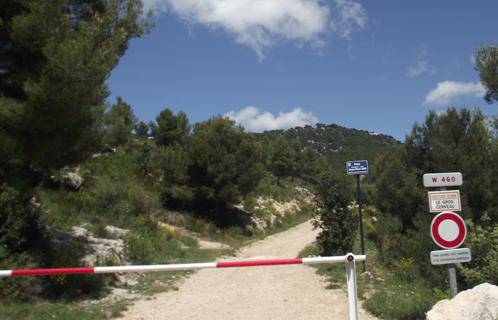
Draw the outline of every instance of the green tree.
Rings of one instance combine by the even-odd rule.
[[[142,138],[147,138],[149,135],[149,127],[145,122],[141,121],[137,124],[136,124],[134,129],[135,133],[136,136]]]
[[[429,112],[423,124],[415,124],[411,134],[406,139],[406,145],[408,158],[407,162],[408,166],[416,168],[422,173],[433,172],[462,172],[465,182],[462,187],[464,198],[463,197],[464,209],[467,216],[471,217],[476,221],[480,221],[480,216],[486,209],[491,197],[490,163],[491,157],[490,152],[491,138],[485,119],[479,109],[473,112],[464,108],[460,110],[449,108],[444,113],[438,114],[433,111]]]
[[[295,167],[295,164],[292,149],[283,136],[280,135],[270,146],[269,164],[268,165],[270,172],[277,177],[277,185],[280,185],[280,178],[291,176]]]
[[[375,160],[372,171],[375,173],[375,188],[377,191],[375,195],[375,204],[380,211],[400,220],[401,226],[401,232],[405,233],[414,226],[414,218],[416,213],[420,211],[424,211],[425,205],[424,196],[425,194],[420,182],[421,176],[421,172],[408,163],[408,155],[405,147],[396,145],[390,147],[386,152],[379,154]]]
[[[104,116],[105,133],[104,142],[108,145],[114,147],[125,145],[131,138],[133,129],[136,127],[137,120],[130,105],[123,101],[121,97],[117,97],[116,103],[109,108]]]
[[[45,255],[44,242],[38,220],[38,210],[30,202],[32,192],[40,177],[48,177],[53,170],[81,161],[100,146],[102,135],[102,119],[104,111],[104,100],[109,94],[105,81],[124,53],[131,38],[140,36],[147,27],[142,14],[142,2],[138,0],[60,0],[48,1],[26,0],[4,0],[0,6],[0,174],[2,184],[0,188],[0,247],[14,254],[30,250],[38,251],[38,257]]]
[[[318,174],[318,166],[317,162],[318,158],[317,154],[309,148],[305,148],[302,152],[301,161],[300,177],[308,183],[314,183],[315,181],[314,177]]]
[[[304,165],[304,160],[303,156],[304,156],[301,144],[297,138],[294,138],[289,144],[290,149],[291,153],[291,168],[292,166],[291,174],[292,180],[296,177],[301,177],[303,173]]]
[[[98,120],[102,115],[102,105],[108,93],[105,81],[126,50],[129,39],[141,35],[146,27],[142,19],[142,2],[137,0],[116,0],[106,1],[100,0],[15,1],[3,1],[0,11],[1,22],[0,43],[0,97],[4,104],[16,104],[21,116],[21,124],[6,133],[11,137],[17,140],[22,150],[23,159],[31,168],[45,172],[53,168],[59,168],[78,161],[87,156],[98,144],[99,137]]]
[[[206,122],[196,124],[189,145],[189,161],[188,172],[196,200],[204,206],[219,209],[218,214],[229,206],[239,202],[241,197],[254,189],[262,177],[263,171],[261,163],[261,153],[252,136],[244,132],[242,128],[235,126],[234,122],[223,118],[213,118]]]
[[[350,179],[345,174],[330,170],[326,170],[320,177],[320,181],[317,187],[316,193],[319,210],[313,224],[321,230],[317,238],[317,241],[324,255],[342,255],[353,251],[353,246],[358,228],[358,218],[350,208],[354,194]]]
[[[412,132],[406,137],[405,144],[391,148],[377,157],[373,169],[376,190],[375,203],[379,209],[378,220],[375,228],[380,256],[387,264],[393,266],[409,259],[414,260],[410,268],[412,277],[422,277],[435,284],[444,282],[444,274],[431,266],[428,259],[419,259],[419,253],[433,251],[434,245],[427,234],[432,218],[427,212],[426,191],[422,185],[422,174],[432,172],[462,172],[465,181],[461,189],[464,217],[469,225],[470,230],[486,233],[485,237],[470,236],[467,244],[479,255],[496,254],[488,242],[493,242],[495,230],[488,227],[497,224],[495,211],[497,201],[493,195],[497,190],[493,173],[497,171],[495,148],[496,138],[488,131],[488,123],[479,110],[471,111],[464,108],[460,110],[449,108],[444,113],[429,112],[424,123],[414,125]],[[463,274],[467,284],[473,284],[479,279],[493,280],[492,271],[495,265],[492,259],[476,259],[475,263],[466,265]]]
[[[157,144],[161,146],[169,146],[174,144],[181,143],[184,138],[189,134],[190,128],[188,119],[186,114],[181,111],[175,116],[170,109],[166,108],[156,117],[156,125],[152,126],[152,130],[153,134],[157,141]]]
[[[181,146],[173,146],[161,150],[160,157],[160,166],[162,170],[163,176],[161,190],[162,200],[165,205],[175,208],[187,205],[193,198],[193,193],[189,183],[189,179],[188,170],[190,162],[187,150]]]
[[[494,45],[488,45],[490,46],[479,48],[475,55],[475,69],[479,72],[481,83],[485,86],[486,90],[485,100],[489,103],[498,102],[498,48]]]

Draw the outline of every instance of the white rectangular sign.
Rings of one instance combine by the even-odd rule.
[[[471,252],[469,248],[459,248],[461,249],[441,250],[435,251],[431,251],[430,256],[432,265],[440,265],[458,263],[471,262]]]
[[[429,173],[423,175],[423,182],[425,187],[440,187],[459,186],[463,184],[463,180],[461,172],[454,172],[452,173]]]
[[[459,190],[450,190],[446,191],[440,191],[428,192],[429,204],[429,208],[431,213],[441,212],[446,211],[461,211],[461,201],[460,194]]]

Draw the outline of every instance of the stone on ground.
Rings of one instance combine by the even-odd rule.
[[[472,320],[494,320],[498,319],[498,287],[488,283],[483,283],[471,289],[461,292],[454,298],[450,300],[443,300],[438,302],[427,314],[427,320],[455,320],[459,319]]]

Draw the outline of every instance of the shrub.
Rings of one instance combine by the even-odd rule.
[[[352,251],[358,225],[358,218],[349,207],[352,200],[352,190],[350,181],[342,174],[334,171],[330,171],[322,175],[317,191],[318,202],[320,207],[313,225],[322,229],[316,240],[323,250],[323,254],[330,255],[336,255],[345,254]]]
[[[15,301],[27,301],[40,294],[43,289],[43,279],[39,277],[20,277],[18,278],[8,277],[6,278],[0,278],[0,297],[3,301],[9,299]],[[34,268],[38,267],[38,263],[35,263],[36,259],[32,256],[26,253],[14,254],[7,258],[0,259],[0,269]]]
[[[148,264],[155,263],[162,263],[171,262],[172,258],[176,259],[184,256],[185,254],[178,241],[173,238],[167,233],[166,233],[156,228],[143,227],[128,234],[125,238],[126,257],[134,263]]]
[[[52,297],[70,299],[81,298],[81,296],[90,296],[94,298],[100,297],[104,292],[107,286],[113,279],[113,275],[58,275],[44,278],[46,287],[45,290],[46,294]],[[81,267],[80,260],[84,253],[84,249],[80,242],[73,240],[63,246],[52,250],[49,257],[50,263],[49,267]]]
[[[479,225],[469,223],[469,235],[468,233],[467,243],[472,252],[472,261],[461,265],[460,271],[468,288],[484,282],[488,282],[494,284],[498,284],[498,225],[491,223],[487,213],[485,213],[482,218]]]
[[[380,318],[389,320],[392,319],[414,320],[425,319],[425,314],[433,305],[437,301],[435,291],[423,285],[418,285],[414,283],[395,282],[389,285],[384,286],[378,291],[373,294],[364,304],[365,308],[372,313]]]
[[[38,248],[44,243],[43,238],[43,234],[40,227],[38,219],[38,211],[36,207],[30,204],[30,200],[28,196],[23,195],[16,190],[5,185],[0,185],[0,250],[4,251],[2,255],[7,255],[13,253],[18,253]]]

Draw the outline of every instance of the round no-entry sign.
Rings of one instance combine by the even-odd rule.
[[[437,245],[444,249],[453,249],[459,247],[464,241],[466,237],[467,233],[466,226],[464,221],[458,214],[449,211],[445,211],[435,216],[432,221],[431,226],[431,234],[432,238]]]

